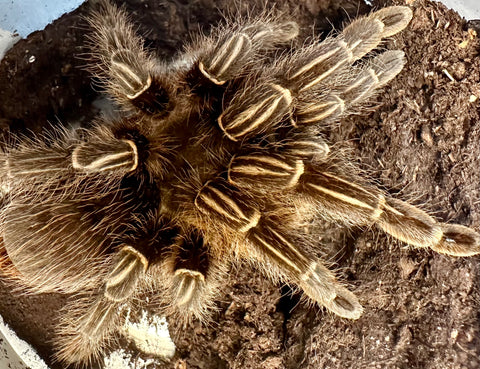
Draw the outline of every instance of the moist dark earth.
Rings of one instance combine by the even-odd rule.
[[[319,224],[322,234],[318,241],[328,252],[342,279],[359,298],[366,311],[358,321],[344,320],[304,301],[301,294],[281,285],[275,285],[246,264],[233,269],[217,299],[218,310],[213,312],[209,324],[194,322],[185,327],[169,319],[171,333],[177,346],[177,353],[171,361],[156,367],[175,368],[303,368],[421,368],[472,369],[480,367],[480,293],[479,258],[452,258],[423,249],[413,249],[373,229],[347,229],[335,224]],[[479,40],[474,31],[474,26],[440,4],[419,0],[406,2],[414,10],[414,18],[406,30],[384,43],[384,47],[405,50],[408,63],[402,73],[372,101],[372,108],[342,121],[330,134],[330,142],[341,141],[361,168],[374,180],[393,195],[426,209],[441,221],[464,224],[480,231],[480,122],[479,118],[480,76]],[[94,102],[100,95],[85,70],[85,34],[90,31],[81,16],[88,13],[89,3],[16,44],[0,63],[0,126],[4,136],[8,131],[30,135],[48,130],[53,126],[75,124],[87,127],[99,110]],[[246,0],[231,6],[228,0],[131,1],[124,2],[149,47],[167,61],[182,50],[182,43],[201,29],[205,32],[222,19],[222,13],[257,11],[263,7],[264,2]],[[60,295],[25,296],[13,291],[12,285],[0,279],[0,313],[19,336],[32,344],[52,368],[63,367],[51,361],[53,328],[67,297]],[[277,7],[294,13],[305,37],[341,28],[348,20],[372,10],[366,4],[353,1],[275,1]],[[376,8],[393,4],[374,2]]]

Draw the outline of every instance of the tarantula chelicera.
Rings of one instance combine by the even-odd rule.
[[[91,129],[55,132],[50,137],[18,140],[1,153],[1,185],[3,200],[0,230],[13,273],[30,291],[72,293],[77,295],[65,309],[58,335],[58,358],[67,363],[86,363],[98,354],[119,328],[119,307],[130,304],[145,291],[154,291],[165,308],[161,313],[201,317],[206,314],[231,263],[241,260],[251,261],[270,278],[298,286],[313,301],[343,318],[358,319],[363,310],[355,295],[340,284],[321,259],[313,236],[304,231],[304,224],[324,218],[352,226],[375,225],[392,236],[411,245],[457,256],[467,256],[480,253],[480,234],[462,225],[439,223],[422,210],[389,196],[356,173],[353,163],[330,151],[323,134],[339,119],[357,110],[401,71],[406,60],[400,50],[371,53],[384,39],[404,29],[412,17],[411,9],[401,6],[388,7],[353,21],[336,36],[313,40],[296,49],[291,45],[298,33],[298,24],[267,12],[258,18],[232,21],[193,42],[176,62],[167,65],[159,61],[143,47],[143,40],[135,34],[125,12],[104,0],[88,19],[95,32],[91,37],[93,73],[120,108],[115,118],[102,118]]]

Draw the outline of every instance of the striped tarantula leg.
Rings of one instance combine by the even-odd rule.
[[[293,91],[297,93],[303,93],[320,86],[326,82],[329,78],[334,78],[336,74],[349,65],[352,57],[352,53],[348,47],[347,43],[340,38],[329,38],[320,43],[316,43],[286,58],[279,66],[279,71],[276,76],[278,80],[282,81],[281,84],[287,86]]]
[[[226,82],[237,77],[251,61],[252,57],[259,51],[271,48],[277,45],[285,44],[297,36],[299,31],[298,26],[295,22],[279,22],[264,20],[261,19],[257,21],[239,28],[233,32],[227,33],[220,31],[224,33],[208,52],[203,54],[199,59],[198,63],[198,67],[203,76],[216,85],[222,85]]]
[[[69,303],[64,310],[64,316],[58,327],[58,331],[55,339],[58,350],[55,355],[56,359],[66,364],[77,364],[81,363],[87,365],[95,361],[100,359],[105,343],[111,334],[117,330],[119,323],[119,310],[122,303],[114,302],[102,296],[95,297],[93,303],[88,299],[92,296],[83,297]]]
[[[325,123],[332,122],[349,111],[352,107],[363,103],[376,92],[390,81],[401,72],[405,63],[404,52],[397,50],[387,51],[375,57],[363,68],[358,68],[358,73],[350,73],[356,77],[346,81],[345,84],[334,93],[320,95],[314,94],[302,94],[298,97],[295,109],[296,125],[304,125],[315,124],[320,122]]]
[[[457,256],[466,256],[480,253],[480,235],[472,229],[458,225],[450,225],[436,222],[432,217],[425,212],[405,202],[386,197],[377,189],[371,186],[362,186],[330,172],[307,173],[301,178],[300,191],[311,196],[316,206],[321,207],[324,212],[334,219],[341,220],[347,224],[360,226],[375,224],[383,230],[400,240],[417,247],[429,247],[436,251]]]
[[[273,187],[280,191],[292,189],[298,185],[300,178],[305,173],[305,166],[304,161],[320,161],[325,160],[329,153],[329,147],[321,137],[299,135],[292,140],[284,143],[280,146],[279,152],[273,152],[267,151],[233,156],[228,166],[227,177],[229,182],[239,188],[246,189],[250,193],[268,194]]]
[[[249,36],[256,49],[269,49],[277,45],[286,44],[298,36],[299,32],[299,28],[297,23],[293,21],[281,22],[275,21],[271,21],[260,19],[260,20],[249,25],[243,27],[243,32]]]
[[[268,193],[273,188],[280,190],[292,188],[296,186],[300,177],[304,172],[304,164],[302,159],[277,154],[267,153],[253,153],[248,155],[234,156],[231,161],[228,168],[228,181],[239,188],[245,188],[252,192]]]
[[[279,64],[279,70],[276,76],[282,83],[293,91],[300,94],[324,87],[332,81],[338,82],[338,75],[355,61],[377,46],[383,37],[398,32],[406,26],[412,17],[410,8],[398,6],[389,8],[379,13],[374,13],[367,17],[354,20],[337,38],[327,38],[324,42],[314,44],[287,58]],[[327,98],[324,102],[320,100],[319,105],[326,105],[326,109],[335,106],[342,106],[342,102]]]
[[[199,299],[198,295],[205,286],[206,275],[208,270],[209,264],[208,252],[205,247],[203,237],[197,232],[192,232],[185,237],[181,237],[175,246],[174,255],[173,271],[174,275],[174,301],[177,306],[189,306],[195,304],[195,301]]]
[[[291,113],[292,95],[290,90],[274,83],[264,83],[254,88],[250,94],[242,94],[234,97],[230,105],[228,105],[219,117],[217,121],[220,128],[229,139],[236,141],[263,133],[276,126],[287,116]]]
[[[361,71],[355,79],[351,81],[339,95],[342,100],[348,102],[348,107],[364,102],[368,98],[379,88],[385,85],[397,75],[402,70],[405,63],[404,52],[397,50],[392,51],[388,51],[375,57],[366,68]]]
[[[203,76],[216,85],[222,85],[227,81],[235,77],[245,66],[250,59],[253,53],[252,42],[251,38],[244,32],[235,32],[232,34],[227,34],[217,42],[211,51],[200,59],[198,63],[198,67]]]
[[[219,220],[229,228],[243,233],[256,226],[261,216],[260,212],[255,206],[250,203],[246,197],[227,182],[222,180],[208,181],[198,193],[194,201],[195,206],[204,216],[213,217]]]
[[[92,56],[98,65],[91,67],[92,71],[106,91],[110,95],[125,109],[130,110],[138,109],[150,115],[162,114],[169,106],[169,85],[164,75],[162,66],[143,48],[143,40],[135,32],[125,12],[107,0],[102,0],[98,11],[93,12],[88,19],[90,25],[95,31],[91,37]]]
[[[199,319],[203,319],[209,309],[213,304],[212,300],[218,284],[221,269],[216,261],[211,256],[209,249],[209,245],[206,244],[202,234],[198,230],[194,230],[188,233],[178,236],[172,248],[173,252],[166,261],[168,264],[165,269],[169,274],[166,279],[170,281],[167,291],[173,306],[174,311],[178,315],[188,319],[192,315]]]
[[[310,134],[299,134],[293,135],[293,139],[283,142],[280,148],[281,152],[289,156],[309,161],[322,161],[326,159],[330,152],[330,148],[324,139],[317,135],[308,133]]]
[[[113,268],[107,278],[105,285],[105,289],[104,293],[106,298],[113,301],[123,301],[130,297],[133,293],[138,280],[144,275],[148,267],[148,260],[141,252],[130,246],[123,246],[118,252],[116,256],[116,260]]]
[[[137,282],[144,274],[148,266],[147,258],[131,246],[123,246],[115,256],[113,266],[107,277],[103,293],[96,297],[93,303],[86,297],[78,302],[71,304],[66,312],[66,317],[60,326],[60,334],[58,340],[59,350],[57,354],[58,359],[66,363],[87,363],[93,359],[98,359],[105,342],[118,327],[121,305],[127,301],[134,293]]]
[[[327,269],[320,261],[308,256],[302,249],[306,246],[305,241],[300,238],[295,239],[280,231],[278,227],[281,222],[280,218],[276,223],[269,219],[262,219],[258,225],[248,232],[248,239],[254,246],[259,258],[267,262],[266,265],[273,265],[278,267],[280,273],[300,286],[307,296],[341,317],[355,319],[359,318],[363,310],[355,295],[339,284],[332,272]]]
[[[216,218],[230,229],[244,234],[253,246],[258,259],[266,261],[268,265],[272,265],[279,270],[282,275],[298,284],[311,299],[326,307],[330,310],[343,317],[355,319],[360,316],[362,309],[355,296],[336,282],[334,275],[318,261],[310,257],[302,251],[300,247],[305,246],[305,241],[301,239],[293,239],[277,229],[276,224],[282,224],[280,220],[274,221],[267,219],[263,219],[260,213],[257,209],[242,198],[242,194],[226,183],[219,181],[210,181],[200,190],[195,201],[196,208],[206,216]],[[250,257],[250,252],[242,256]]]
[[[77,145],[73,150],[71,156],[71,164],[74,170],[89,173],[111,173],[126,174],[136,170],[138,166],[139,156],[137,145],[132,139],[118,139],[107,133],[103,135],[93,136],[87,141]]]
[[[385,198],[381,192],[373,186],[365,187],[343,178],[335,173],[328,171],[311,170],[313,168],[307,168],[305,173],[300,179],[298,188],[301,193],[305,194],[314,201],[315,205],[320,208],[322,212],[332,218],[343,222],[350,225],[369,225],[375,222],[381,214]]]
[[[480,234],[469,228],[461,225],[440,223],[436,222],[430,215],[414,206],[402,201],[393,199],[387,199],[384,204],[382,211],[377,221],[377,225],[386,232],[403,241],[414,246],[421,247],[429,247],[438,252],[456,256],[470,256],[480,253]]]
[[[30,180],[40,178],[44,178],[55,177],[65,173],[68,166],[69,148],[63,142],[57,146],[49,147],[42,142],[39,141],[35,142],[28,142],[16,148],[9,151],[5,154],[3,162],[0,168],[2,197],[10,192],[10,183],[12,180],[14,184],[23,180]]]
[[[342,32],[343,37],[351,54],[351,62],[359,59],[378,46],[382,38],[391,36],[403,30],[409,23],[413,15],[411,9],[405,6],[392,6],[380,10],[371,14],[364,18],[358,18],[348,25]]]

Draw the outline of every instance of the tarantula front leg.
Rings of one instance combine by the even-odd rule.
[[[307,253],[308,245],[307,237],[293,238],[288,234],[298,230],[281,229],[282,219],[275,219],[267,215],[263,215],[257,207],[249,201],[247,197],[226,182],[219,180],[207,182],[196,196],[195,206],[201,215],[217,220],[231,232],[240,232],[248,244],[238,251],[241,256],[249,259],[253,257],[276,271],[275,275],[284,276],[284,280],[293,282],[300,286],[310,298],[340,316],[353,319],[357,319],[361,314],[362,308],[355,296],[337,282],[334,275],[316,258]],[[265,273],[269,274],[272,270],[267,268]]]
[[[351,66],[354,62],[379,45],[381,39],[396,33],[403,29],[411,19],[412,13],[409,8],[400,6],[383,9],[364,18],[353,22],[336,38],[328,38],[322,42],[315,42],[295,53],[286,56],[275,65],[270,75],[252,74],[241,89],[251,93],[235,95],[218,118],[218,126],[230,140],[237,141],[256,136],[276,129],[281,126],[314,123],[335,120],[350,107],[363,102],[379,88],[383,86],[402,70],[404,63],[403,52],[397,51],[386,52],[376,57],[363,68]]]
[[[277,20],[259,18],[255,23],[249,23],[240,26],[232,32],[231,30],[226,31],[222,29],[217,30],[217,34],[203,40],[203,44],[198,45],[199,49],[206,46],[206,51],[202,52],[198,59],[197,65],[199,70],[204,77],[215,85],[223,85],[228,81],[238,77],[244,71],[247,66],[251,65],[253,58],[258,52],[267,50],[277,45],[285,44],[297,36],[299,31],[298,26],[295,22],[281,22]],[[218,39],[220,41],[213,42],[214,39]]]

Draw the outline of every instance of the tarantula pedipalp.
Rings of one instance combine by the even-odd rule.
[[[312,237],[302,231],[302,224],[319,216],[352,225],[378,225],[382,230],[410,244],[454,255],[471,255],[480,252],[480,235],[467,227],[439,223],[422,211],[402,201],[395,200],[350,171],[344,160],[330,150],[321,135],[332,123],[355,110],[400,72],[405,62],[402,51],[390,51],[360,60],[384,39],[404,29],[412,16],[408,7],[389,7],[353,22],[337,36],[314,42],[287,53],[274,53],[297,36],[298,26],[293,22],[270,16],[231,23],[190,45],[181,63],[161,64],[142,47],[142,40],[134,33],[124,12],[106,2],[91,16],[94,63],[92,69],[123,111],[120,117],[100,120],[92,130],[58,133],[45,140],[22,141],[3,154],[2,189],[5,193],[1,230],[7,252],[23,283],[34,292],[52,291],[81,294],[65,310],[65,318],[59,328],[58,357],[69,364],[87,362],[100,351],[106,340],[115,333],[119,320],[118,307],[130,303],[145,290],[154,289],[170,314],[203,316],[212,304],[220,279],[230,263],[240,259],[250,260],[272,278],[296,284],[314,301],[343,317],[357,319],[363,311],[355,296],[339,283],[318,257]]]

